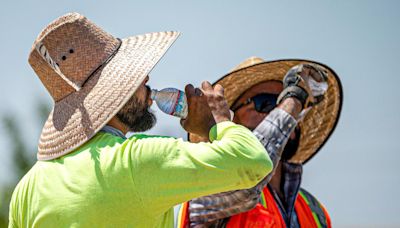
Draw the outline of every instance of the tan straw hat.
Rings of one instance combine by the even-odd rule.
[[[34,43],[29,56],[29,62],[32,67],[54,100],[55,104],[43,128],[39,143],[37,156],[39,160],[50,160],[69,153],[86,142],[98,132],[123,106],[129,100],[152,69],[180,34],[176,32],[159,32],[129,37],[121,40],[114,37],[106,32],[78,13],[69,13],[57,19],[48,25],[39,35]]]
[[[296,65],[303,63],[312,63],[317,64],[327,69],[328,73],[328,89],[322,102],[313,107],[302,122],[300,122],[301,134],[300,144],[296,153],[290,161],[294,163],[304,164],[314,156],[324,144],[333,132],[339,119],[343,98],[341,82],[337,75],[332,69],[325,65],[314,61],[299,59],[290,59],[270,61],[265,61],[261,58],[251,57],[240,64],[229,73],[213,84],[221,84],[224,88],[226,98],[230,107],[244,92],[253,86],[262,82],[273,80],[277,80],[281,81],[289,69]],[[198,136],[189,134],[189,140],[195,142],[201,141]]]

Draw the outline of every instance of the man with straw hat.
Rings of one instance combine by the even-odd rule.
[[[143,135],[135,135],[127,139],[125,135],[127,131],[143,131],[153,127],[156,117],[148,110],[151,103],[149,96],[150,87],[146,86],[149,73],[177,37],[178,32],[159,32],[119,39],[112,36],[78,13],[71,13],[58,18],[47,26],[36,39],[29,56],[29,62],[56,103],[43,128],[38,147],[37,162],[18,184],[11,199],[9,227],[173,227],[173,206],[193,198],[225,191],[254,187],[272,168],[272,163],[263,146],[248,129],[229,121],[230,114],[221,86],[203,82],[201,91],[190,85],[186,87],[189,109],[188,118],[181,122],[187,131],[209,138],[212,143],[195,144],[172,138]]]
[[[216,82],[225,88],[225,95],[229,105],[234,112],[234,122],[244,125],[254,133],[267,150],[274,164],[274,170],[269,174],[254,188],[221,193],[193,199],[181,206],[178,217],[178,227],[216,227],[239,228],[292,227],[331,227],[330,218],[324,207],[309,193],[300,187],[302,174],[302,166],[314,156],[326,142],[334,130],[340,115],[342,100],[342,91],[340,81],[334,71],[328,67],[312,61],[293,59],[272,61],[268,62],[256,57],[252,57],[243,62],[231,72]],[[203,140],[198,135],[189,134],[190,141],[194,142]],[[291,109],[284,103],[291,99],[295,104]]]

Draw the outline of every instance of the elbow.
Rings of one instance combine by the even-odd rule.
[[[238,174],[243,178],[245,184],[245,188],[249,188],[253,187],[263,180],[273,169],[273,164],[267,153],[264,151],[261,155],[256,158],[251,159],[251,160],[246,167],[243,167],[243,171]]]

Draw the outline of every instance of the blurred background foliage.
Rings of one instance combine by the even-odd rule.
[[[12,158],[11,159],[11,170],[7,173],[14,174],[7,183],[0,186],[0,228],[8,226],[8,212],[10,200],[14,189],[19,180],[25,175],[36,161],[35,152],[37,149],[37,143],[33,145],[29,145],[29,140],[24,139],[24,126],[14,113],[0,113],[1,120],[1,124],[3,127],[7,137],[5,138],[10,146]],[[37,117],[37,123],[34,125],[41,129],[50,111],[50,106],[43,101],[38,101],[33,114]]]

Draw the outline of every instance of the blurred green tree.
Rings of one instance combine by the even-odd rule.
[[[8,214],[9,204],[13,191],[15,187],[18,182],[27,171],[31,168],[33,164],[36,160],[33,155],[36,150],[36,146],[28,145],[29,140],[25,139],[23,133],[23,128],[18,124],[22,121],[18,121],[13,114],[6,114],[1,117],[1,121],[11,146],[10,150],[11,152],[12,164],[9,173],[13,174],[12,181],[0,187],[0,227],[8,227]],[[37,124],[42,127],[46,119],[50,110],[49,106],[45,102],[41,101],[36,105],[36,111],[38,118]]]

